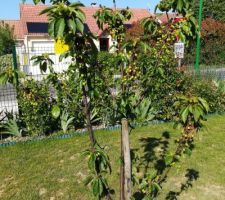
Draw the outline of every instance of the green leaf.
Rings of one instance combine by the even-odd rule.
[[[41,61],[37,59],[33,62],[33,66],[40,65],[41,63]]]
[[[192,23],[195,24],[196,22],[196,20],[194,16],[190,16],[190,18],[189,18]]]
[[[86,19],[85,13],[82,11],[80,10],[76,12],[77,17],[82,21],[80,22],[83,22],[84,23]]]
[[[54,63],[48,56],[47,60],[49,65],[52,66]]]
[[[148,177],[151,181],[152,180],[157,176],[157,171],[156,170],[152,170],[148,175]]]
[[[158,183],[154,182],[153,184],[154,188],[158,191],[162,190],[161,189],[160,185]]]
[[[182,120],[185,124],[186,123],[188,115],[189,115],[189,109],[187,106],[181,114]]]
[[[90,155],[91,153],[91,151],[90,150],[86,150],[82,152],[81,155],[82,157],[86,157]]]
[[[33,0],[33,1],[35,5],[39,3],[41,1],[39,0]]]
[[[164,72],[163,68],[159,67],[158,70],[158,71],[161,76],[162,77],[166,77],[164,76]]]
[[[84,24],[79,20],[81,19],[76,18],[75,20],[78,31],[80,31],[82,34],[84,30]]]
[[[56,38],[63,38],[63,35],[65,27],[65,22],[64,18],[61,18],[57,20],[55,26],[55,34],[54,35],[58,37]]]
[[[186,154],[189,156],[191,156],[192,152],[191,149],[187,148],[186,148],[184,152]]]
[[[56,105],[55,104],[52,108],[52,112],[51,112],[53,117],[56,119],[60,116],[60,112],[61,112],[60,108]]]
[[[92,185],[93,189],[93,192],[94,196],[97,196],[95,197],[100,196],[100,191],[99,180],[97,179],[96,178],[93,182],[93,187]]]
[[[180,161],[181,157],[180,155],[175,155],[174,157],[176,161]]]
[[[209,106],[206,100],[202,98],[198,97],[200,98],[198,98],[201,103],[203,106],[206,112],[210,111],[209,110]]]
[[[92,177],[94,176],[88,176],[84,181],[84,185],[86,186],[92,182],[94,178]]]
[[[22,132],[19,128],[17,124],[16,120],[12,119],[10,119],[4,126],[6,130],[7,131],[2,132],[5,134],[9,134],[19,137],[21,137],[21,132]]]
[[[68,129],[72,123],[74,119],[74,117],[69,117],[69,114],[66,112],[64,110],[61,116],[61,127],[64,133],[66,133]]]
[[[67,21],[68,26],[71,32],[72,31],[74,33],[76,33],[76,24],[74,20],[70,19]]]
[[[68,56],[69,58],[69,54],[70,53],[66,52],[62,54],[60,54],[59,61],[62,62],[62,60],[67,58]]]
[[[103,184],[105,188],[108,188],[108,183],[106,179],[107,178],[103,178],[101,179]]]
[[[177,101],[172,105],[177,108],[178,107],[180,106],[181,102],[179,101]]]
[[[5,73],[0,74],[0,85],[5,85],[7,82],[9,77],[8,77],[7,73],[3,72]]]
[[[80,7],[84,7],[84,3],[83,5],[82,3],[78,1],[78,2],[73,3],[69,6],[72,7],[73,7],[77,9]]]
[[[198,122],[199,118],[201,114],[200,109],[199,111],[198,107],[194,107],[193,110],[193,114],[195,122]]]
[[[103,183],[101,179],[99,179],[98,183],[99,181],[99,196],[101,196],[103,192]]]
[[[176,7],[179,12],[181,12],[183,8],[183,0],[178,0],[177,3],[177,7]]]
[[[188,106],[189,112],[193,114],[193,109],[192,105],[190,105]]]
[[[173,160],[173,156],[171,155],[167,155],[165,158],[165,164],[168,166],[172,164]]]
[[[45,60],[44,62],[40,64],[40,70],[44,72],[48,71],[47,70],[47,62]]]
[[[55,20],[54,20],[50,21],[50,23],[48,25],[48,32],[51,37],[54,37],[55,24]]]
[[[88,162],[88,166],[89,170],[94,171],[95,171],[95,165],[96,157],[94,153],[92,153],[90,157]]]
[[[56,7],[56,5],[52,5],[54,6],[51,6],[43,10],[38,14],[41,15],[48,13],[47,14],[52,10],[52,9]]]

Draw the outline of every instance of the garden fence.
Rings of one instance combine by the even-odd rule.
[[[182,64],[184,68],[184,70],[191,74],[193,77],[197,77],[203,79],[208,79],[213,80],[211,79],[220,80],[225,80],[225,60],[224,62],[216,63],[201,63],[200,61],[199,70],[195,68],[195,57],[187,54],[185,54],[184,57],[184,59],[182,59]],[[195,51],[195,49],[192,50]],[[203,56],[202,54],[201,56]]]
[[[54,47],[49,46],[51,47],[29,47],[31,48],[16,47],[16,51],[14,56],[16,56],[17,60],[16,66],[13,60],[13,55],[11,56],[7,55],[9,58],[10,67],[13,66],[18,68],[20,72],[21,72],[25,75],[25,79],[28,79],[41,80],[46,77],[49,73],[49,69],[45,72],[41,72],[39,67],[38,65],[34,65],[34,61],[31,60],[32,57],[35,56],[41,55],[48,52],[50,59],[54,62],[53,66],[54,70],[58,73],[62,72],[67,69],[70,62],[70,59],[65,59],[61,62],[59,62],[59,56],[54,53]],[[0,86],[0,120],[4,119],[6,115],[10,113],[13,114],[18,113],[18,106],[17,97],[16,99],[17,93],[15,87],[11,84],[7,84],[3,86]]]

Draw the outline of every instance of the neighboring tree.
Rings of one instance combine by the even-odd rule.
[[[127,41],[137,38],[139,38],[144,35],[144,30],[142,26],[139,21],[138,22],[134,22],[132,23],[132,27],[129,29],[127,29],[126,34],[126,39]]]
[[[12,53],[11,55],[9,54],[5,54],[7,55],[0,56],[0,74],[6,70],[7,69],[12,68],[13,58]]]
[[[13,70],[12,65],[13,62],[12,53],[15,43],[14,34],[14,27],[12,27],[8,24],[7,24],[2,21],[0,21],[0,84],[4,84],[7,82],[14,84],[16,87],[18,84],[18,80],[17,78],[19,74],[19,71],[17,70]]]
[[[141,67],[141,70],[143,74],[139,80],[144,94],[148,94],[151,100],[157,100],[155,106],[160,105],[160,95],[167,92],[169,100],[165,104],[160,106],[160,111],[164,110],[164,107],[171,109],[174,98],[179,100],[175,105],[177,110],[173,109],[172,111],[182,129],[182,133],[177,145],[176,151],[170,155],[166,155],[162,162],[159,170],[155,171],[143,171],[143,174],[139,180],[138,176],[140,173],[135,174],[135,172],[142,172],[137,156],[132,164],[133,164],[132,169],[137,169],[132,172],[133,178],[139,189],[139,191],[143,196],[143,200],[156,199],[171,168],[177,162],[178,162],[185,152],[186,151],[190,153],[192,145],[194,133],[201,128],[204,116],[208,111],[208,106],[206,101],[200,98],[188,95],[184,92],[185,96],[179,97],[178,94],[185,90],[179,87],[184,83],[179,76],[185,76],[177,70],[173,52],[173,46],[178,38],[187,44],[195,38],[196,34],[196,21],[190,8],[190,4],[191,0],[174,0],[170,1],[166,0],[161,0],[156,8],[163,12],[167,12],[171,11],[183,16],[183,19],[177,22],[169,21],[167,24],[163,25],[158,24],[154,17],[149,17],[142,20],[141,22],[144,27],[144,32],[147,37],[140,37],[142,41],[146,42],[149,46],[149,50],[145,55],[142,51],[142,57],[137,66]],[[138,31],[133,31],[137,34],[141,33]],[[137,40],[134,36],[134,41]],[[134,52],[135,48],[131,50]]]
[[[188,42],[193,39],[197,35],[197,31],[196,20],[193,14],[194,14],[191,7],[191,2],[192,4],[193,0],[169,0],[171,1],[165,0],[161,0],[157,6],[156,7],[155,12],[158,8],[159,11],[164,12],[168,15],[168,12],[172,11],[172,12],[178,14],[176,15],[182,16],[182,20],[172,22],[174,21],[169,20],[169,23],[173,23],[174,26],[176,26],[176,34],[177,38],[184,42],[188,45]],[[143,23],[145,29],[147,28],[152,24],[148,21],[152,19],[151,18],[148,20],[146,19]]]
[[[220,21],[225,22],[225,1],[223,0],[203,0],[203,19],[208,18],[212,18]],[[199,0],[193,0],[192,6],[193,12],[194,10],[195,17],[198,17],[199,9]]]
[[[225,35],[225,23],[223,23],[211,18],[208,18],[202,21],[201,40],[201,45],[200,62],[201,64],[210,65],[223,65],[225,62],[225,39],[224,41]],[[196,48],[196,42],[194,41],[192,42],[191,42],[189,47],[186,50],[187,53],[185,57],[185,63],[189,64],[193,64],[195,59],[195,51],[192,50]]]
[[[13,53],[12,52],[13,46],[15,45],[14,32],[14,27],[12,27],[7,24],[3,22],[0,22],[0,56],[7,54]]]

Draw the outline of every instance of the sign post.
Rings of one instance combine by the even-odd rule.
[[[178,42],[174,44],[174,53],[176,60],[177,58],[178,66],[179,71],[181,68],[181,59],[185,58],[184,57],[184,43],[179,41],[180,42]]]

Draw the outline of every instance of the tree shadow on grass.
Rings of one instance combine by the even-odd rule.
[[[169,144],[170,134],[168,131],[164,131],[166,132],[163,132],[161,137],[159,138],[147,137],[149,138],[141,138],[140,140],[144,149],[144,153],[143,160],[145,167],[145,172],[147,172],[147,171],[150,166],[150,164],[154,163],[154,168],[157,170],[158,174],[161,174],[164,170],[166,166],[164,160],[166,153],[167,155]]]
[[[166,197],[166,200],[177,200],[179,196],[180,196],[182,192],[186,191],[191,187],[193,186],[192,182],[197,180],[199,177],[199,172],[194,169],[187,169],[186,171],[185,178],[186,176],[186,180],[185,182],[181,184],[180,190],[178,192],[172,191],[169,192]]]
[[[165,159],[166,155],[168,155],[170,139],[171,139],[170,134],[168,131],[164,131],[161,136],[161,137],[157,138],[155,137],[141,138],[140,141],[144,150],[144,154],[142,158],[142,165],[144,168],[144,173],[146,173],[150,170],[148,169],[152,169],[156,170],[158,176],[161,176],[167,168],[166,164],[165,163]],[[167,200],[176,200],[179,195],[184,191],[187,191],[188,187],[192,187],[192,182],[198,179],[199,177],[199,172],[194,169],[186,169],[187,172],[185,176],[187,178],[186,182],[181,184],[181,188],[178,192],[172,191],[169,192],[166,197]],[[132,196],[137,200],[140,200],[144,198],[144,194],[142,192],[138,191]],[[162,186],[162,182],[166,182],[166,181],[168,177],[164,177],[166,178],[160,183],[160,186]],[[194,150],[194,145],[190,148]]]

